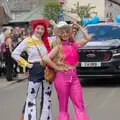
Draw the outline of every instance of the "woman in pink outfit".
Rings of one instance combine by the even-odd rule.
[[[54,82],[58,97],[59,105],[59,114],[57,120],[70,120],[70,117],[68,111],[68,102],[69,96],[72,101],[75,111],[74,120],[89,120],[89,118],[85,110],[82,93],[82,89],[79,81],[77,75],[76,71],[76,67],[78,63],[78,57],[77,48],[79,48],[83,46],[91,39],[86,30],[77,24],[81,33],[83,34],[84,38],[83,40],[77,41],[80,43],[77,43],[74,39],[72,32],[72,28],[66,22],[62,21],[55,27],[57,28],[56,39],[56,45],[50,53],[44,59],[44,61],[56,70],[56,77]]]

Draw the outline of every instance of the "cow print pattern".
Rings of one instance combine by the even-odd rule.
[[[28,120],[31,120],[32,119],[32,115],[30,114],[28,114]]]
[[[41,119],[39,120],[52,120],[51,113],[51,100],[52,88],[53,84],[44,83],[44,95],[43,93],[44,97],[44,101],[42,102],[44,102],[42,110]]]
[[[28,107],[32,107],[36,105],[35,104],[31,102],[28,102]]]
[[[47,92],[46,93],[50,98],[51,94],[51,91],[49,91]]]
[[[47,120],[50,120],[50,117],[48,115]]]
[[[31,94],[35,94],[35,89],[33,88],[32,87]]]
[[[36,104],[35,99],[37,95],[37,93],[39,89],[39,87],[41,86],[37,85],[42,83],[33,83],[32,81],[31,86],[29,85],[30,88],[28,90],[28,95],[26,103],[27,103],[25,106],[25,119],[28,120],[35,120],[36,118],[35,119],[36,115],[36,111],[35,113],[36,109]],[[52,88],[52,84],[44,84],[43,93],[43,101],[41,101],[43,104],[43,108],[40,110],[42,111],[40,116],[40,120],[52,120],[51,113],[51,95],[52,91],[50,90],[52,90],[51,86]],[[27,114],[26,112],[27,110]]]
[[[49,111],[50,109],[50,104],[48,107]]]
[[[48,91],[50,88],[51,87],[48,87]]]

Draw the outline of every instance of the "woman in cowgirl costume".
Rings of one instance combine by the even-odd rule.
[[[21,42],[17,48],[13,51],[12,56],[18,63],[20,65],[24,67],[28,67],[30,69],[29,71],[28,86],[27,97],[24,112],[24,120],[36,120],[36,100],[37,94],[42,83],[44,79],[44,67],[41,63],[41,60],[46,57],[46,56],[50,51],[50,47],[47,37],[48,39],[47,25],[48,27],[49,21],[47,20],[42,18],[38,18],[40,19],[37,19],[30,21],[30,25],[31,25],[33,31],[33,35],[32,36],[25,39]],[[40,120],[52,120],[51,113],[51,96],[52,84],[50,84],[45,81],[44,82],[44,87],[43,96],[42,109],[40,117]],[[26,51],[28,55],[28,61],[27,61],[20,56],[20,54],[24,51]],[[41,55],[41,57],[40,56],[39,52],[37,51],[40,51]],[[41,58],[42,57],[42,59]]]
[[[68,101],[69,97],[71,98],[73,105],[75,109],[75,113],[74,120],[89,120],[89,118],[85,110],[82,93],[82,89],[79,81],[77,75],[76,71],[76,67],[78,62],[78,57],[77,48],[81,48],[82,47],[91,39],[86,30],[82,28],[82,27],[77,24],[77,26],[79,26],[79,31],[83,33],[84,39],[79,41],[79,43],[77,43],[74,39],[74,37],[71,28],[66,22],[62,21],[57,24],[56,40],[57,44],[49,54],[44,59],[45,61],[57,71],[55,81],[54,80],[56,90],[57,92],[59,104],[59,114],[57,120],[70,120],[70,117],[68,113]],[[63,71],[65,72],[62,72]]]

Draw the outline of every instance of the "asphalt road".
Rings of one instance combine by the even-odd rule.
[[[83,88],[84,100],[86,108],[86,110],[88,114],[91,118],[91,120],[120,120],[120,79],[106,79],[102,80],[101,79],[97,80],[81,80],[82,86]],[[0,78],[0,120],[18,120],[19,116],[20,117],[24,102],[25,102],[27,86],[27,80],[20,82],[16,83],[12,82],[8,82],[4,80],[6,79]],[[53,89],[52,98],[52,108],[53,120],[55,120],[57,116],[58,110],[58,104],[55,89]],[[72,105],[70,101],[69,108],[69,110],[71,118],[71,120],[73,120],[74,116],[74,110]],[[39,108],[38,106],[38,115],[39,113]],[[38,105],[39,106],[39,102],[38,100]]]

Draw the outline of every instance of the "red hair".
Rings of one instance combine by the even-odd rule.
[[[48,52],[50,52],[51,49],[48,41],[48,33],[47,28],[49,24],[49,20],[43,19],[44,18],[40,18],[30,21],[30,26],[31,26],[33,31],[35,31],[35,28],[39,25],[45,26],[44,27],[45,30],[43,35],[42,36],[42,41],[43,41],[45,46],[46,46]]]

